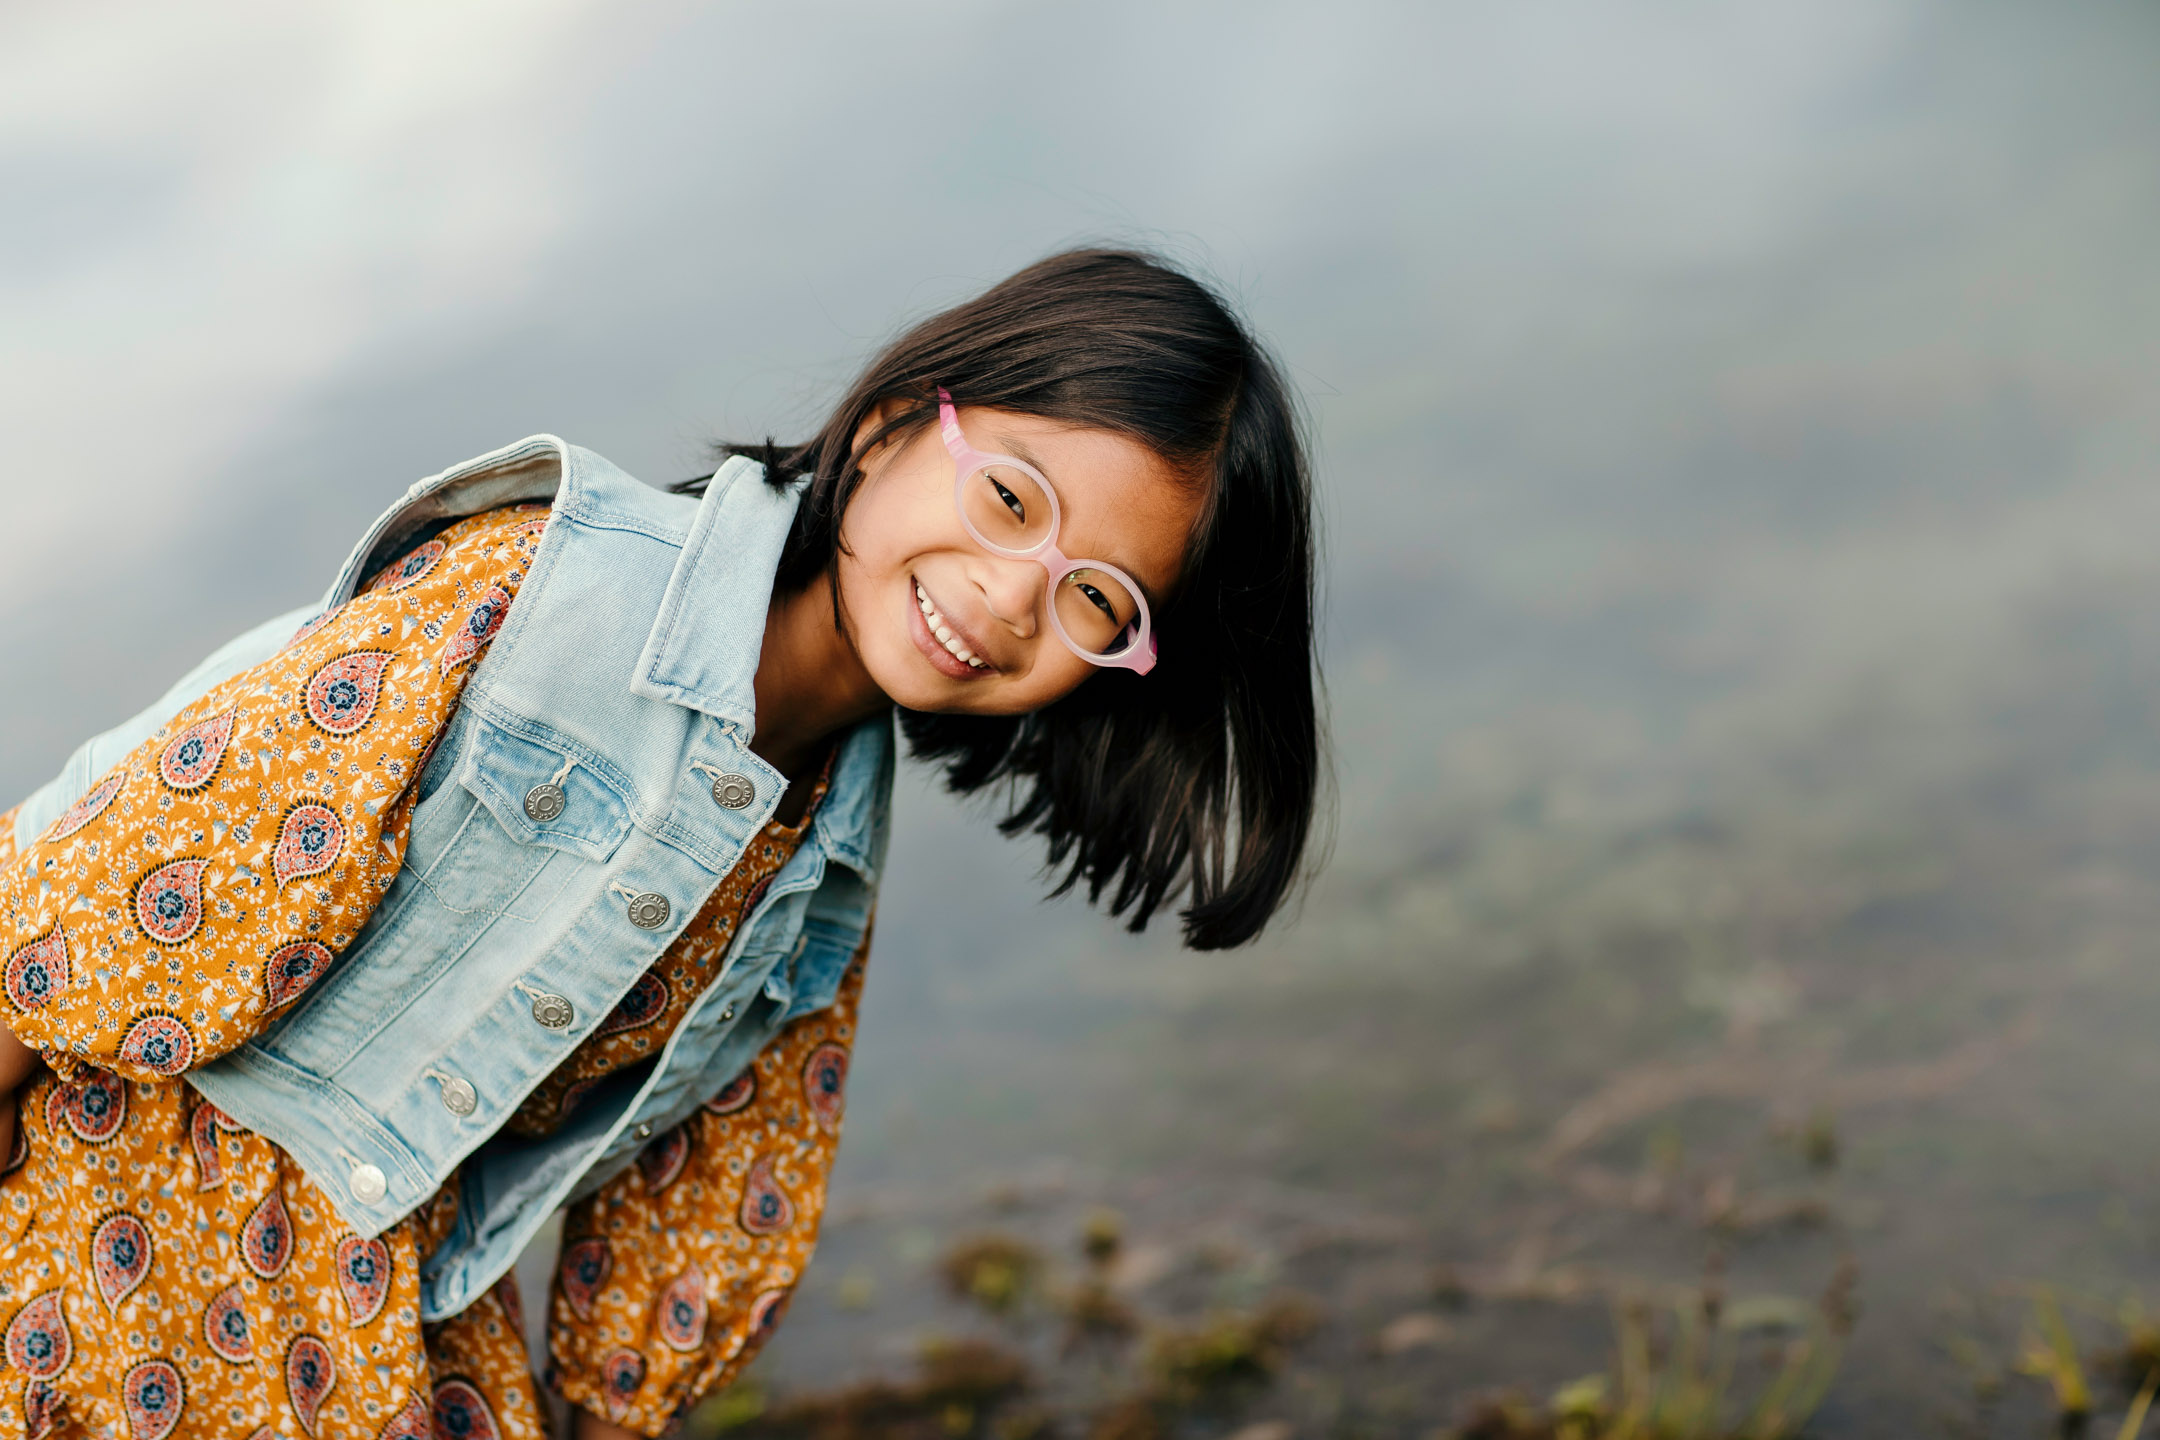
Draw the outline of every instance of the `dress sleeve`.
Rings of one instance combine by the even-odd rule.
[[[682,1124],[654,1140],[631,1168],[567,1212],[563,1252],[550,1299],[550,1381],[569,1402],[647,1436],[658,1436],[706,1395],[732,1381],[773,1332],[815,1246],[840,1130],[842,1104],[868,947],[867,939],[850,964],[831,1007],[795,1020],[777,1034],[746,1071]]]
[[[8,1027],[65,1076],[88,1064],[149,1082],[179,1074],[239,1046],[299,997],[359,932],[400,867],[418,775],[477,661],[504,621],[546,517],[529,509],[495,511],[460,522],[393,563],[347,604],[302,628],[279,654],[209,690],[126,756],[35,841],[0,859],[0,985]]]

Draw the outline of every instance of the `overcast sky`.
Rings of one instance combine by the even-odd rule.
[[[1610,679],[1623,690],[1716,675],[1779,713],[1913,657],[1988,653],[2003,614],[2068,576],[2143,571],[2155,459],[2160,16],[2147,6],[1902,3],[1002,4],[17,4],[0,9],[0,401],[8,514],[0,780],[16,793],[231,631],[316,593],[361,527],[411,479],[528,433],[553,430],[659,482],[694,472],[711,436],[800,433],[868,350],[902,323],[1070,240],[1158,244],[1219,280],[1280,348],[1311,405],[1330,526],[1329,601],[1348,828],[1432,799],[1413,785],[1435,724],[1483,694],[1482,720]]]

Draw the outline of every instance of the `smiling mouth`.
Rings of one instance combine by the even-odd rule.
[[[975,653],[965,636],[942,615],[921,582],[915,581],[914,592],[925,627],[933,641],[954,659],[977,673],[988,673],[996,669]]]

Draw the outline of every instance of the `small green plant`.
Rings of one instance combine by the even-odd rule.
[[[2053,1292],[2045,1287],[2035,1287],[2027,1329],[2020,1347],[2019,1371],[2045,1380],[2050,1384],[2058,1414],[2068,1421],[2081,1421],[2092,1409],[2091,1390],[2074,1340],[2065,1323]]]
[[[2160,1326],[2146,1312],[2141,1301],[2133,1297],[2123,1300],[2116,1314],[2123,1333],[2124,1344],[2116,1359],[2116,1372],[2125,1387],[2140,1387],[2149,1375],[2160,1367]]]
[[[1164,1330],[1152,1338],[1146,1364],[1155,1394],[1173,1401],[1189,1403],[1246,1383],[1265,1381],[1279,1369],[1290,1347],[1310,1332],[1317,1320],[1310,1303],[1295,1297],[1279,1297],[1254,1312],[1223,1312],[1194,1326]]]
[[[1769,1299],[1726,1306],[1716,1262],[1702,1288],[1666,1309],[1637,1299],[1615,1307],[1615,1372],[1588,1376],[1564,1386],[1541,1409],[1512,1394],[1483,1400],[1455,1433],[1457,1440],[1791,1440],[1819,1406],[1836,1372],[1855,1317],[1852,1293],[1857,1273],[1849,1261],[1839,1267],[1816,1307]],[[1770,1326],[1795,1331],[1777,1351],[1776,1367],[1750,1406],[1742,1406],[1734,1392],[1740,1345],[1745,1336]]]
[[[1137,1330],[1139,1321],[1133,1310],[1101,1278],[1089,1277],[1067,1296],[1065,1305],[1068,1325],[1067,1344],[1068,1351],[1092,1339],[1118,1340],[1129,1336]]]
[[[1123,1226],[1121,1217],[1114,1210],[1098,1209],[1089,1215],[1084,1225],[1081,1240],[1082,1253],[1089,1265],[1099,1270],[1107,1268],[1116,1261],[1122,1249],[1123,1239]]]
[[[1834,1114],[1824,1110],[1818,1110],[1811,1115],[1801,1133],[1800,1146],[1802,1155],[1809,1167],[1818,1171],[1829,1171],[1836,1167],[1841,1152]]]
[[[985,1234],[963,1238],[946,1253],[940,1268],[948,1289],[956,1296],[972,1301],[994,1314],[1004,1315],[1016,1310],[1033,1291],[1042,1273],[1041,1254],[1024,1241],[1001,1234]]]

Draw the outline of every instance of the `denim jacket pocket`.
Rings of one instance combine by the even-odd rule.
[[[507,834],[521,844],[570,853],[600,864],[609,860],[634,827],[630,785],[613,774],[608,762],[578,754],[578,748],[543,734],[528,735],[485,720],[476,721],[458,771],[458,779],[484,804]]]

